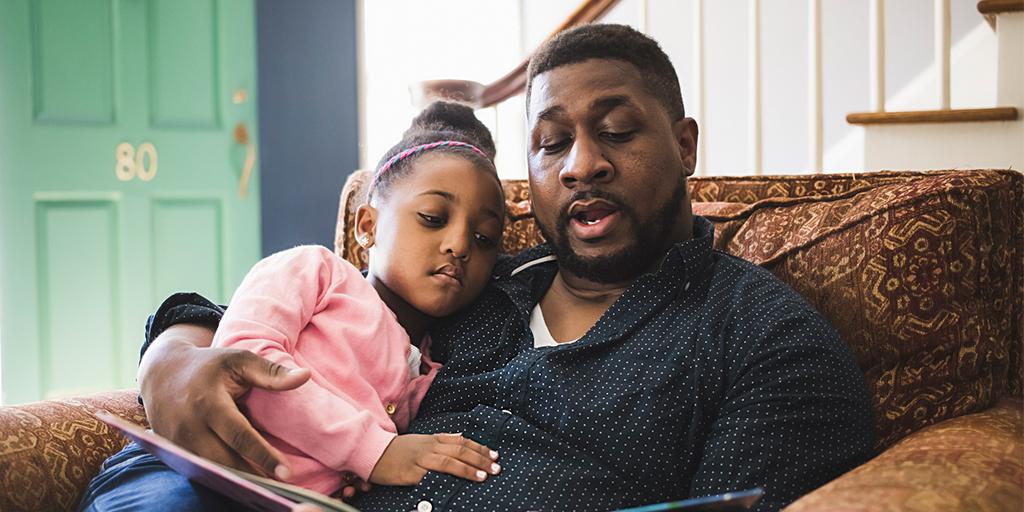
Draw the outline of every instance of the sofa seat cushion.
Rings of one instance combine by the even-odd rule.
[[[0,407],[0,510],[7,512],[50,510],[72,510],[76,508],[88,483],[98,472],[103,461],[127,444],[126,438],[93,416],[94,411],[105,410],[142,425],[147,425],[144,410],[137,400],[137,390],[120,390],[73,399],[43,401],[25,405]]]
[[[902,510],[909,511],[999,511],[1020,510],[1024,501],[1024,403],[1017,399],[1003,398],[996,406],[984,412],[958,417],[924,429],[905,438],[874,459],[802,498],[787,508],[787,512],[827,510],[858,511]]]

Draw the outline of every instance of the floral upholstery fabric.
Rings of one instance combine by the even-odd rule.
[[[761,199],[734,213],[708,217],[717,224],[716,247],[764,266],[801,293],[832,322],[852,348],[874,396],[878,447],[883,449],[908,434],[937,421],[983,410],[1008,391],[1019,396],[1022,296],[1024,222],[1020,208],[1024,197],[1024,175],[1010,171],[960,171],[943,173],[913,174],[899,182],[891,173],[877,184],[854,179],[846,190],[823,179],[832,195]],[[735,199],[735,191],[713,199]]]
[[[786,512],[821,511],[883,511],[892,510],[928,512],[959,511],[995,512],[1024,510],[1024,403],[1017,399],[1003,398],[997,405],[983,412],[959,417],[926,428],[907,437],[874,459],[802,498],[787,508]]]
[[[0,407],[0,510],[7,512],[24,511],[75,510],[89,481],[97,474],[103,461],[127,443],[127,439],[92,415],[96,411],[105,410],[141,425],[147,425],[144,411],[134,390],[122,390],[73,399],[44,401],[26,405]]]

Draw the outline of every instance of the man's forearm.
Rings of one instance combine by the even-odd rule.
[[[169,327],[153,340],[149,347],[142,356],[138,370],[137,377],[140,388],[144,388],[144,384],[148,375],[163,362],[169,361],[182,352],[197,348],[211,347],[215,331],[211,328],[202,325],[184,324],[177,324]]]

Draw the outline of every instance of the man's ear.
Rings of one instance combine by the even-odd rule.
[[[698,125],[694,119],[688,117],[684,117],[673,123],[673,135],[679,149],[681,158],[687,177],[691,176],[696,168],[697,150],[697,143],[699,135]]]
[[[378,210],[369,204],[364,204],[358,207],[355,216],[355,223],[354,230],[357,242],[365,249],[369,249],[374,243],[375,233]]]

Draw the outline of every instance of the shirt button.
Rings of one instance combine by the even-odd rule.
[[[394,415],[397,409],[396,405],[393,403],[389,403],[385,405],[385,410],[388,415]]]
[[[432,504],[428,501],[424,500],[417,503],[417,512],[432,512]]]

